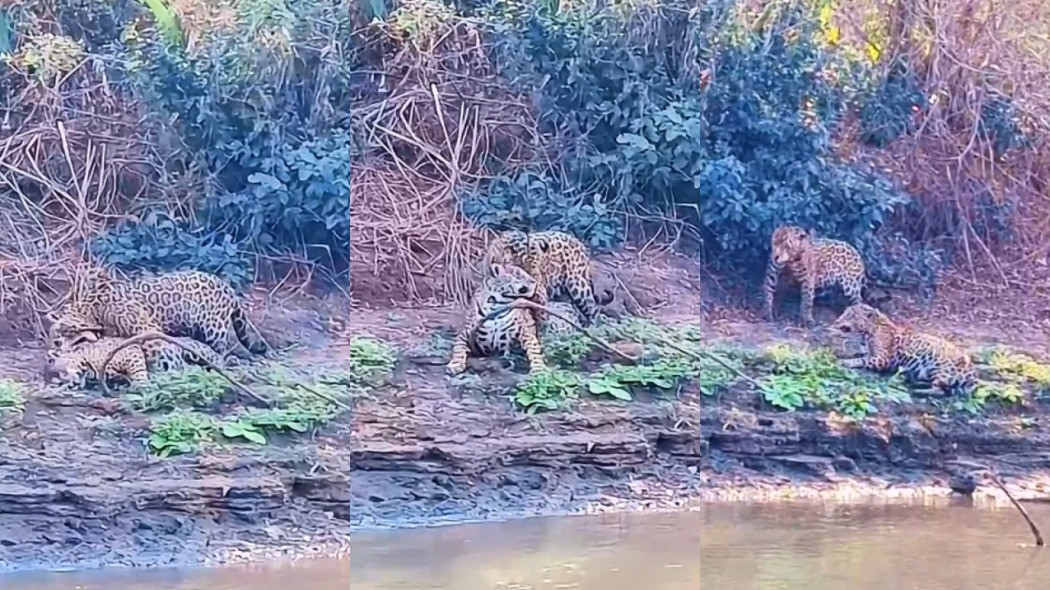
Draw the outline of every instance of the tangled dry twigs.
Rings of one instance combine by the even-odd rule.
[[[1028,0],[1009,2],[1001,0],[964,0],[948,3],[926,0],[910,1],[888,0],[877,22],[858,4],[855,12],[845,5],[838,16],[845,39],[857,47],[878,48],[881,62],[889,65],[900,59],[909,64],[928,97],[914,133],[896,140],[884,150],[864,150],[863,157],[901,180],[923,205],[924,218],[902,220],[906,226],[926,228],[931,235],[956,235],[971,272],[979,260],[986,261],[1004,285],[1008,280],[997,243],[1004,238],[994,230],[1010,215],[1019,259],[1030,259],[1034,250],[1045,254],[1050,246],[1050,211],[1047,200],[1050,148],[1042,139],[1050,133],[1050,46],[1044,33],[1050,26],[1050,14],[1045,3]],[[1004,154],[995,147],[1014,132],[1000,125],[1019,124],[1018,130],[1036,144]],[[851,137],[843,140],[846,151],[857,146]],[[871,30],[883,31],[884,37],[872,35]]]
[[[161,128],[144,119],[137,103],[72,41],[60,36],[25,33],[26,37],[0,72],[0,82],[7,90],[0,119],[0,315],[21,330],[42,334],[43,324],[37,319],[71,280],[72,269],[82,258],[83,246],[110,222],[127,217],[129,209],[154,201],[174,209],[184,210],[188,196],[198,191],[185,191],[164,165],[173,159],[155,133]],[[27,67],[24,52],[55,46],[59,50],[43,52],[54,61]]]
[[[440,12],[440,4],[410,1],[386,24],[379,24],[377,44],[394,44],[398,49],[384,67],[381,99],[352,106],[354,126],[367,130],[367,141],[381,156],[356,163],[351,184],[352,260],[356,263],[355,290],[371,290],[367,276],[382,277],[378,282],[390,294],[407,294],[411,299],[443,294],[463,303],[469,295],[473,278],[470,264],[480,247],[469,225],[460,217],[458,199],[463,190],[485,179],[487,163],[496,161],[509,168],[533,160],[537,125],[527,99],[512,91],[497,75],[482,45],[481,35],[471,22]],[[443,276],[438,293],[426,288],[421,277]],[[421,10],[427,18],[412,22],[414,34],[407,37],[402,30]],[[388,277],[398,277],[393,285]]]

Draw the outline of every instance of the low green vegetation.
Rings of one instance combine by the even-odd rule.
[[[825,349],[812,350],[784,344],[777,344],[765,348],[752,365],[756,373],[766,373],[757,379],[762,386],[763,400],[771,406],[784,410],[820,409],[835,411],[846,418],[861,419],[877,413],[880,405],[909,403],[912,399],[900,378],[884,379],[874,374],[846,369],[840,365],[832,351]]]
[[[8,379],[0,379],[0,418],[7,414],[15,414],[19,413],[23,410],[25,402],[25,398],[23,390],[23,385],[19,382]]]
[[[977,364],[980,381],[976,390],[972,395],[964,399],[956,400],[953,404],[954,409],[972,414],[979,414],[991,407],[1003,407],[1026,406],[1033,400],[1037,400],[1050,393],[1050,365],[1026,354],[1014,351],[1004,347],[994,347],[977,351],[974,355]]]
[[[558,409],[569,404],[582,394],[628,402],[641,392],[674,394],[689,382],[700,378],[708,364],[689,349],[697,347],[695,327],[672,329],[647,320],[634,319],[624,322],[596,327],[591,333],[615,346],[619,343],[632,343],[638,345],[640,356],[637,363],[625,364],[581,334],[549,338],[545,342],[545,354],[557,368],[548,372],[531,375],[513,388],[515,403],[529,413]],[[597,355],[605,357],[599,363],[590,360]]]
[[[580,334],[545,341],[546,357],[556,367],[549,372],[528,376],[511,389],[515,403],[529,413],[565,408],[584,395],[630,403],[640,393],[675,395],[689,388],[706,398],[724,400],[735,405],[748,398],[747,404],[789,412],[809,410],[829,411],[848,421],[859,421],[895,409],[920,404],[935,412],[979,414],[993,409],[1006,411],[1024,406],[1050,391],[1050,365],[1027,355],[999,348],[976,352],[980,383],[973,393],[965,397],[917,396],[901,375],[888,376],[843,367],[831,349],[810,347],[797,343],[776,343],[761,348],[702,344],[698,326],[671,328],[646,320],[635,319],[594,329],[595,335],[614,344],[633,343],[644,351],[638,363],[625,363],[605,354],[601,361],[594,360],[602,348]]]
[[[393,348],[379,341],[368,339],[356,339],[350,342],[348,365],[335,370],[301,370],[275,364],[251,367],[231,372],[232,376],[268,403],[252,400],[217,373],[193,366],[183,371],[155,374],[149,383],[130,388],[122,395],[130,408],[147,414],[150,421],[148,443],[149,450],[162,457],[195,452],[206,446],[225,444],[267,445],[278,434],[302,434],[323,426],[338,417],[348,406],[349,401],[366,386],[385,378],[393,372],[397,357]]]

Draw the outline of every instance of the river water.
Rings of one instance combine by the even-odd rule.
[[[1028,528],[1014,509],[982,509],[966,506],[726,505],[710,505],[696,512],[652,515],[618,515],[541,519],[414,530],[362,533],[353,539],[349,561],[303,561],[285,566],[112,573],[25,575],[0,581],[0,587],[13,590],[371,590],[515,590],[538,589],[619,590],[715,590],[724,588],[766,590],[883,590],[887,588],[934,590],[994,589],[1045,590],[1050,582],[1050,548],[1034,549]],[[1050,532],[1050,507],[1033,506],[1030,514]]]

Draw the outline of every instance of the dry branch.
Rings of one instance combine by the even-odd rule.
[[[158,332],[145,332],[128,338],[122,342],[107,355],[101,364],[98,371],[99,375],[98,379],[104,394],[109,395],[109,391],[105,376],[108,365],[119,351],[131,346],[139,345],[144,342],[151,340],[160,340],[176,346],[189,353],[225,379],[238,390],[252,398],[269,406],[273,401],[255,392],[235,379],[222,369],[201,358],[190,348],[172,336]],[[341,401],[325,393],[303,384],[299,383],[294,385],[344,410],[350,411],[350,407]],[[279,386],[271,382],[269,386]]]

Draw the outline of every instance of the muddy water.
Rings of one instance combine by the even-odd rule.
[[[13,590],[307,590],[509,590],[542,589],[613,590],[787,589],[819,590],[909,588],[928,590],[997,589],[1045,589],[1050,578],[1050,550],[1019,546],[1032,541],[1026,526],[1015,511],[955,506],[761,506],[721,505],[686,514],[630,515],[542,519],[418,530],[361,533],[352,540],[350,561],[302,561],[286,566],[219,569],[22,575],[0,579],[0,587]],[[1050,531],[1050,508],[1035,506],[1030,511]]]
[[[1032,543],[1027,527],[1015,511],[953,506],[932,507],[758,506],[723,505],[688,514],[608,516],[533,520],[359,536],[351,562],[355,590],[509,590],[513,589],[646,590],[794,589],[817,590],[912,588],[927,590],[996,589],[1045,589],[1050,578],[1050,549],[1018,547],[1018,543]],[[1043,521],[1050,535],[1050,509],[1032,509],[1034,519]]]

